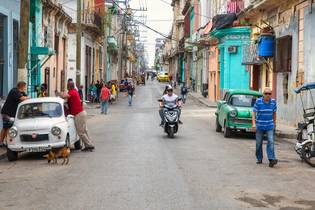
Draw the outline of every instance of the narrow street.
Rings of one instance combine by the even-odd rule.
[[[315,171],[307,165],[300,162],[291,145],[286,141],[278,141],[276,147],[280,163],[273,169],[269,168],[266,160],[263,165],[256,165],[254,154],[255,142],[253,138],[241,136],[230,139],[224,139],[222,134],[216,133],[214,129],[214,109],[209,109],[194,101],[190,97],[183,110],[182,119],[184,123],[175,139],[168,139],[159,126],[158,106],[157,101],[161,94],[164,85],[149,81],[146,86],[138,86],[133,107],[127,107],[127,98],[121,94],[118,102],[110,107],[109,115],[99,115],[99,110],[89,108],[89,132],[96,145],[96,151],[90,152],[72,151],[69,166],[50,165],[39,155],[24,154],[17,162],[0,161],[0,209],[104,209],[113,210],[120,209],[137,210],[232,209],[315,209],[314,189],[315,185],[314,180]]]

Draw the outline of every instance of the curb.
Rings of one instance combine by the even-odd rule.
[[[280,132],[276,132],[276,137],[283,139],[296,139],[296,134],[292,134],[291,132],[291,134]]]
[[[0,152],[0,160],[4,159],[8,156],[6,156],[6,152],[5,152],[1,154]]]

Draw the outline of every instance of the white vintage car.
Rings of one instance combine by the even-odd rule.
[[[59,148],[64,146],[74,144],[75,148],[77,149],[81,148],[81,144],[75,128],[74,118],[71,114],[66,116],[65,111],[65,102],[63,99],[54,97],[45,97],[41,98],[28,99],[19,104],[13,126],[9,129],[9,133],[7,143],[7,156],[9,161],[15,161],[18,157],[18,152],[42,152],[51,150],[53,148]]]

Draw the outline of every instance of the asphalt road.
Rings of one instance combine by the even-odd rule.
[[[284,141],[278,141],[276,146],[279,163],[275,168],[269,168],[267,161],[262,165],[256,165],[254,155],[255,143],[252,137],[237,136],[231,139],[224,139],[223,135],[214,131],[214,110],[207,108],[189,98],[183,110],[182,119],[184,123],[174,139],[168,139],[159,126],[158,106],[157,101],[164,86],[159,84],[151,82],[145,86],[138,86],[133,106],[128,108],[126,96],[120,96],[119,101],[110,107],[109,115],[99,115],[99,110],[89,109],[89,131],[97,149],[93,152],[73,151],[70,158],[70,164],[66,166],[58,165],[50,165],[39,155],[30,154],[22,155],[17,162],[0,161],[0,209],[70,209],[147,210],[184,210],[196,209],[200,210],[231,209],[315,209],[314,182],[315,170],[299,160],[293,149],[292,145]]]

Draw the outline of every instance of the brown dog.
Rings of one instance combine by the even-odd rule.
[[[62,148],[56,151],[51,151],[47,154],[42,157],[48,158],[47,159],[49,164],[52,160],[54,164],[57,164],[57,158],[62,157],[63,159],[62,166],[63,164],[67,164],[69,163],[70,149],[71,148],[66,147],[62,147]]]

